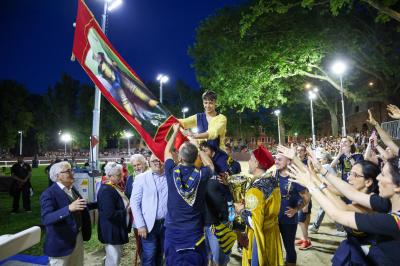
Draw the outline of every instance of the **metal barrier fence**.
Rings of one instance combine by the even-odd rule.
[[[4,161],[0,161],[0,167],[10,167],[15,163],[18,161],[14,160],[2,160]],[[116,158],[100,158],[100,163],[104,163],[106,161],[111,162],[115,162],[120,160],[122,158],[120,157]],[[39,165],[48,165],[50,164],[52,160],[50,159],[39,159]],[[87,162],[87,159],[82,159],[76,158],[75,161],[78,164],[83,164]],[[30,159],[25,159],[24,161],[29,163],[32,164],[32,160]]]
[[[396,121],[385,122],[381,124],[381,127],[395,140],[399,140],[400,138],[400,120],[394,120]]]

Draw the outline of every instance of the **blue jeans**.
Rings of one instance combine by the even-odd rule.
[[[211,232],[211,226],[206,226],[205,229],[205,236],[207,251],[209,259],[213,261],[216,265],[222,266],[227,265],[230,259],[230,253],[226,255],[220,247],[217,237]]]
[[[156,220],[153,229],[147,235],[147,239],[141,238],[142,249],[141,256],[141,261],[143,266],[160,266],[163,264],[164,250],[164,237],[165,233],[164,220]]]

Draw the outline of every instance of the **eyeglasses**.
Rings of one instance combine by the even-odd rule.
[[[348,175],[353,176],[356,178],[360,178],[360,177],[364,178],[365,176],[364,175],[360,175],[354,172],[350,172],[350,174]]]
[[[74,172],[70,169],[67,170],[59,172],[63,174],[66,173],[72,174]]]
[[[159,160],[153,160],[149,162],[151,162],[151,163],[155,164],[159,164],[162,162]]]

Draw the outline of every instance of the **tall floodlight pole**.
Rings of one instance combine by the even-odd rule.
[[[181,111],[182,111],[183,117],[184,118],[185,118],[185,114],[189,111],[189,108],[187,107],[183,107]]]
[[[168,76],[163,74],[159,74],[157,77],[157,79],[159,82],[160,96],[159,101],[160,99],[160,103],[163,103],[163,98],[162,87],[163,83],[165,83],[169,81],[169,77]]]
[[[22,154],[22,143],[23,145],[22,141],[23,135],[23,131],[18,131],[19,135],[20,133],[20,137],[19,152],[20,157]]]
[[[99,141],[100,127],[100,113],[101,97],[101,93],[98,87],[96,86],[95,90],[94,105],[93,112],[92,135],[94,137]],[[102,18],[102,22],[101,24],[103,33],[106,34],[107,11],[111,11],[117,7],[122,4],[122,0],[104,0],[104,5]],[[95,145],[92,148],[92,152],[90,153],[92,165],[92,169],[99,169],[99,145]]]
[[[280,124],[280,115],[281,111],[278,109],[279,110],[275,110],[274,113],[277,117],[278,129],[278,139],[280,145],[281,143],[281,139]]]
[[[63,133],[60,137],[61,141],[64,142],[64,156],[68,155],[67,154],[67,143],[71,142],[72,138],[72,136],[68,133]]]
[[[346,66],[343,61],[336,61],[332,66],[332,70],[335,74],[339,76],[340,82],[340,88],[341,88],[340,92],[341,96],[342,114],[342,135],[344,138],[347,134],[346,133],[345,108],[344,101],[343,84],[343,80],[342,82],[344,72],[345,72],[347,67]]]
[[[127,140],[128,148],[128,153],[129,157],[131,155],[130,144],[130,139],[133,135],[132,133],[128,131],[124,131],[124,138],[128,139]]]
[[[317,148],[316,147],[316,137],[315,132],[314,119],[313,104],[313,100],[315,100],[317,96],[316,93],[318,92],[318,88],[314,88],[313,90],[308,92],[308,97],[310,101],[310,106],[311,118],[312,136],[312,141],[313,149]]]

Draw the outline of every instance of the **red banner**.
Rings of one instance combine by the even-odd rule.
[[[102,94],[113,106],[135,129],[141,136],[151,151],[161,160],[163,160],[166,143],[166,138],[172,125],[179,121],[169,113],[170,112],[163,107],[130,67],[113,47],[103,32],[83,0],[78,0],[78,12],[77,16],[73,47],[73,54],[94,83],[100,90]],[[186,138],[180,133],[177,140],[177,148]]]

